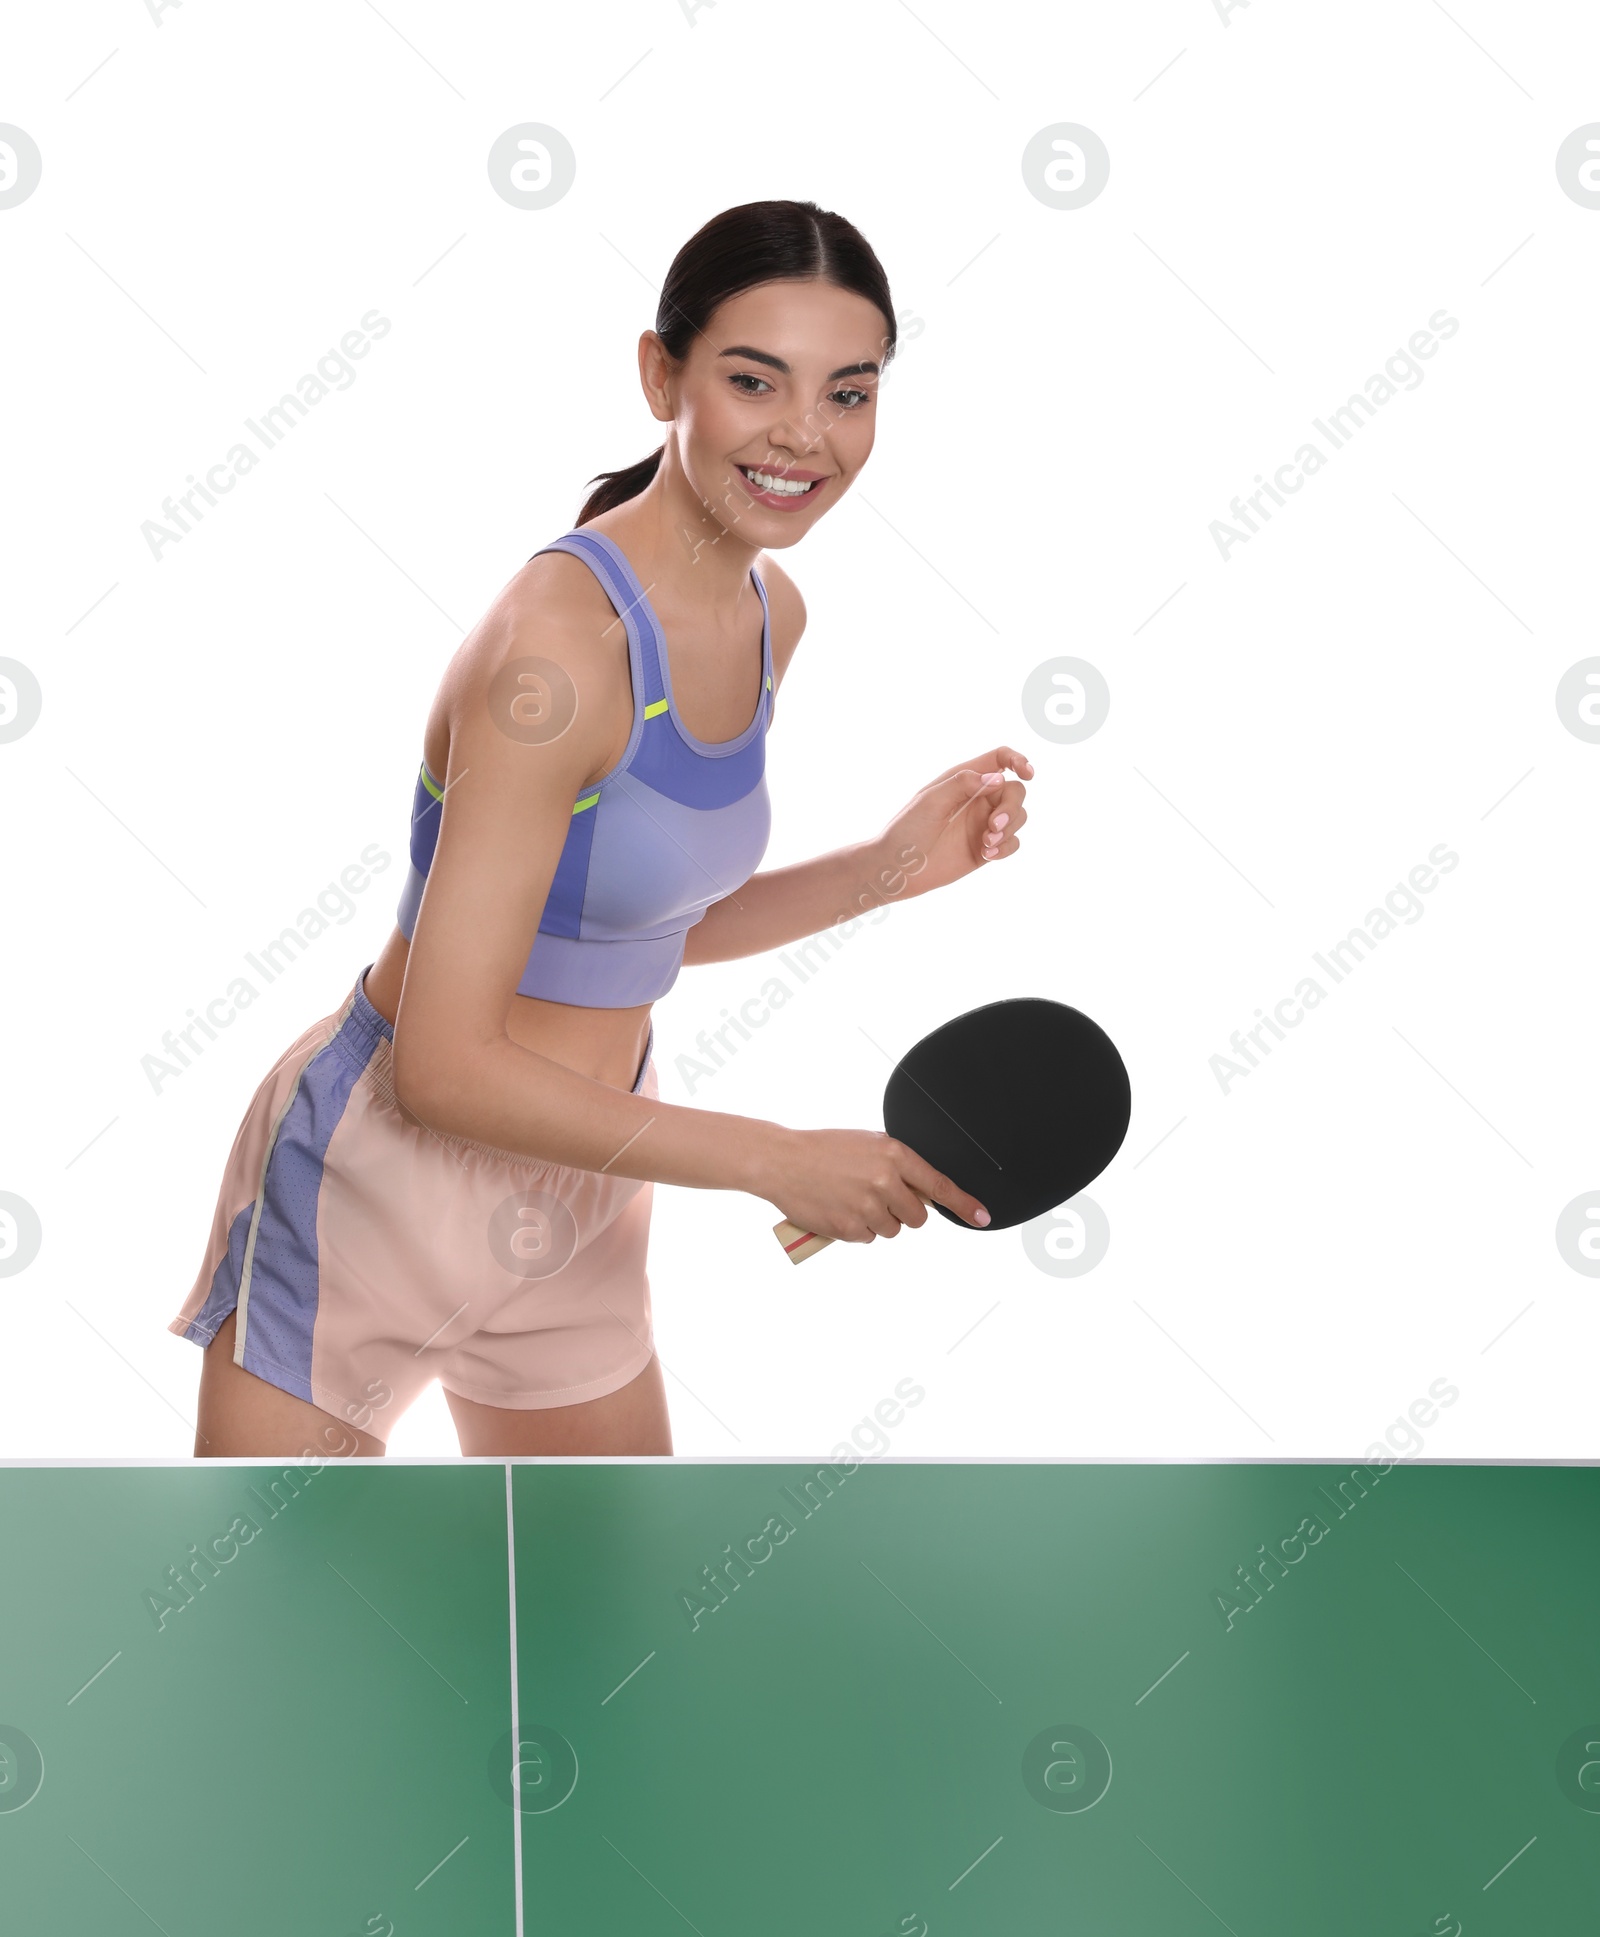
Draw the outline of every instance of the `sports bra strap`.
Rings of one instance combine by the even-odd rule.
[[[553,551],[566,553],[584,561],[596,575],[622,620],[643,672],[645,709],[665,710],[666,699],[654,624],[650,622],[648,600],[625,556],[616,545],[601,534],[574,530],[540,548],[532,557]]]

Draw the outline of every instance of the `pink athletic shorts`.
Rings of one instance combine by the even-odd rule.
[[[431,1380],[472,1401],[519,1410],[563,1406],[611,1394],[641,1373],[654,1352],[646,1249],[654,1185],[647,1181],[535,1161],[431,1130],[398,1104],[392,1082],[392,1027],[364,997],[365,970],[340,1010],[303,1033],[261,1083],[237,1133],[224,1177],[203,1267],[170,1330],[205,1347],[236,1306],[235,1363],[381,1439]],[[634,1094],[658,1098],[652,1028]]]

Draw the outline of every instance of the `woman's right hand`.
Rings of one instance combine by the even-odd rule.
[[[899,1141],[884,1133],[849,1129],[797,1130],[781,1128],[763,1164],[764,1175],[757,1191],[799,1229],[834,1240],[871,1243],[876,1236],[895,1237],[904,1225],[919,1227],[928,1220],[927,1201],[936,1202],[978,1229],[989,1221],[981,1203]]]

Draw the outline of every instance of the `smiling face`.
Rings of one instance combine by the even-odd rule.
[[[673,365],[653,330],[640,340],[641,375],[655,417],[674,426],[668,441],[668,490],[678,483],[700,501],[705,517],[758,550],[791,546],[840,498],[861,471],[872,449],[887,322],[875,303],[824,280],[782,280],[756,286],[721,304],[681,365]]]

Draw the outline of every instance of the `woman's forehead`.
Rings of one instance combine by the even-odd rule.
[[[796,368],[806,364],[842,363],[877,359],[885,334],[885,320],[875,304],[852,291],[815,279],[776,281],[755,286],[723,301],[713,314],[699,344],[709,356],[718,356],[731,346],[758,349]]]

